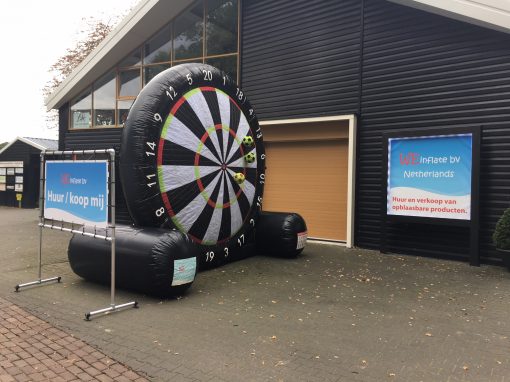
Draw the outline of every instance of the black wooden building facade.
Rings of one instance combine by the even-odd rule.
[[[13,207],[34,208],[38,205],[40,181],[40,154],[43,149],[57,149],[57,141],[49,139],[29,138],[22,138],[18,137],[6,146],[0,152],[0,205]]]
[[[467,127],[478,127],[481,132],[480,209],[480,253],[482,261],[499,261],[491,241],[491,233],[501,212],[510,205],[510,34],[489,29],[383,0],[281,0],[246,0],[241,2],[240,23],[239,80],[261,120],[308,118],[351,114],[357,116],[356,181],[354,227],[354,244],[358,247],[380,249],[381,204],[385,196],[381,190],[383,163],[383,133],[401,129]],[[395,224],[390,227],[390,248],[393,252],[433,256],[444,256],[467,259],[468,245],[466,229],[420,224]],[[66,149],[119,147],[121,129],[69,130],[69,102],[60,106],[60,147]],[[121,199],[119,203],[119,220],[129,222],[129,217]]]

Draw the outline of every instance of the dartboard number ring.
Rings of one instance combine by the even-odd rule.
[[[265,178],[265,156],[262,139],[262,133],[255,114],[244,93],[227,75],[215,68],[201,64],[187,64],[172,68],[155,77],[141,92],[131,109],[122,138],[121,157],[128,157],[134,162],[133,167],[121,166],[124,188],[131,186],[134,190],[125,190],[126,199],[132,216],[137,224],[177,228],[190,236],[196,243],[211,247],[206,253],[206,261],[215,261],[217,253],[223,252],[225,258],[229,256],[229,243],[241,247],[245,242],[245,231],[252,229],[260,208]]]

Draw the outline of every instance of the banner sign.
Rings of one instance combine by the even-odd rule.
[[[471,133],[450,135],[388,138],[388,166],[387,215],[393,215],[464,220],[471,220],[471,195],[473,152],[473,137]]]
[[[108,224],[108,161],[46,161],[46,167],[44,215],[45,219],[51,219],[101,228],[106,228]]]

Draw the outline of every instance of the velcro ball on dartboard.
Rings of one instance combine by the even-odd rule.
[[[256,227],[256,233],[255,237],[257,254],[285,258],[293,258],[299,255],[303,250],[306,244],[307,238],[307,227],[305,221],[302,216],[296,213],[274,212],[269,212],[265,211],[260,214]]]
[[[120,159],[120,175],[127,206],[136,225],[175,228],[187,235],[203,249],[200,258],[201,269],[214,267],[225,263],[244,244],[246,235],[254,228],[261,204],[265,177],[265,156],[261,130],[254,112],[244,93],[228,75],[216,68],[203,64],[185,64],[176,66],[157,75],[143,88],[131,108],[122,133]]]
[[[118,287],[145,293],[160,297],[168,297],[182,294],[191,286],[196,276],[199,252],[199,247],[184,234],[176,230],[172,230],[156,228],[136,228],[129,226],[118,226],[116,230],[116,283]],[[69,244],[68,255],[70,264],[73,271],[79,276],[91,281],[103,284],[109,284],[111,273],[111,246],[110,241],[74,234]]]

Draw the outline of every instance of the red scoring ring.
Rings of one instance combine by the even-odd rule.
[[[165,193],[160,193],[169,216],[171,217],[176,216],[174,212],[167,194]],[[161,137],[158,147],[157,160],[157,166],[162,166],[162,158],[165,139]],[[175,115],[180,107],[183,105],[186,100],[183,96],[173,105],[169,113],[170,114]],[[217,88],[209,87],[198,87],[203,92],[209,91],[211,92],[215,92]],[[233,98],[227,95],[232,103],[238,108],[243,115],[245,115],[239,106]],[[201,192],[205,189],[200,179],[198,179],[197,183]],[[207,130],[200,140],[204,143],[209,135]],[[197,166],[199,161],[198,152],[195,156],[194,166]],[[207,202],[211,207],[215,208],[216,203],[209,199]],[[229,132],[235,139],[236,135],[229,127]],[[236,194],[236,199],[240,196],[242,189],[240,189]],[[230,208],[230,201],[224,205],[224,208]],[[240,148],[243,155],[245,155],[241,144]],[[217,131],[219,126],[221,129],[221,125],[216,125],[215,127]],[[243,168],[243,175],[246,175],[246,170]]]
[[[176,214],[174,212],[169,199],[167,193],[160,193],[164,204],[169,216],[173,218]],[[157,155],[157,166],[162,166],[163,149],[165,141],[164,137],[160,137]],[[186,100],[183,96],[173,105],[167,117],[167,119],[169,114],[175,115],[179,108],[183,105]],[[244,116],[244,113],[235,100],[227,94],[230,100]],[[209,91],[216,91],[216,88],[210,87],[198,87],[202,92]],[[185,233],[188,235],[196,242],[201,244],[202,240],[188,233]],[[209,134],[206,132],[200,141],[205,142]],[[222,244],[230,239],[230,237],[217,242],[217,244]],[[236,138],[236,134],[229,127],[229,133]],[[202,193],[204,188],[199,179],[199,187]],[[207,203],[215,208],[215,203],[210,200]],[[240,189],[236,195],[236,199],[240,196],[242,189]],[[230,208],[230,201],[223,208]],[[246,175],[246,170],[244,169],[242,174]],[[240,150],[245,155],[241,145]],[[195,163],[197,163],[197,153],[195,159]],[[218,129],[218,124],[215,128]],[[251,132],[251,125],[250,130]]]

